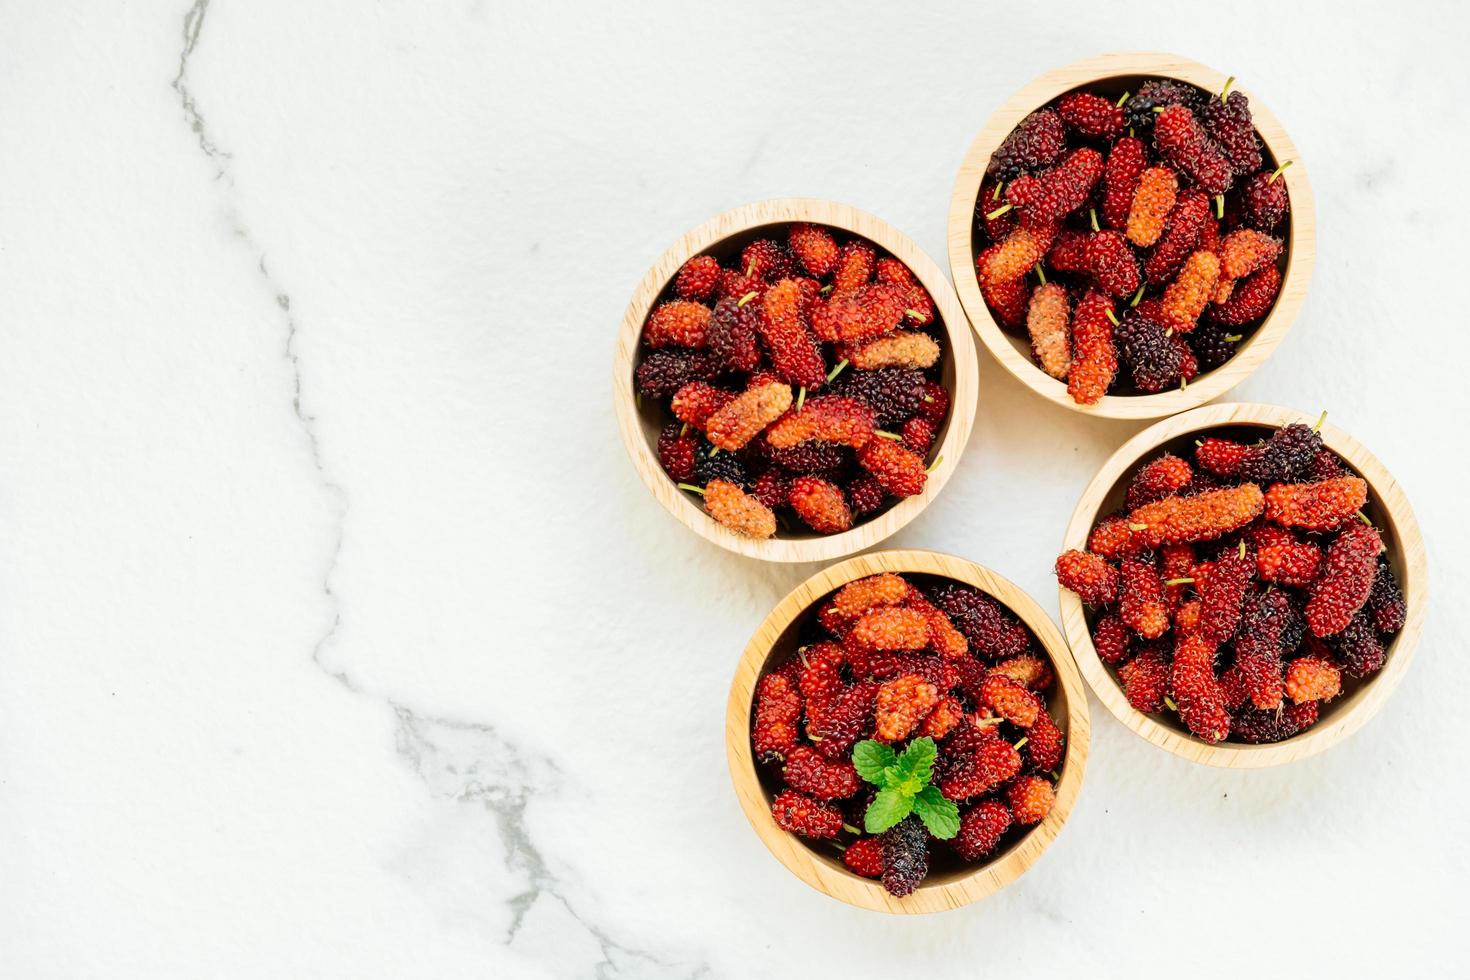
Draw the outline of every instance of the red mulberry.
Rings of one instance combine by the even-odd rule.
[[[866,837],[855,841],[847,847],[843,854],[843,862],[848,869],[865,878],[876,879],[881,877],[883,870],[883,850],[881,837]]]
[[[822,800],[834,800],[849,797],[856,793],[860,784],[856,770],[849,761],[829,761],[808,746],[800,745],[793,749],[787,756],[783,772],[787,784],[790,788]]]
[[[695,440],[686,434],[681,434],[682,426],[676,423],[671,423],[662,430],[658,439],[657,448],[660,463],[671,478],[678,482],[687,482],[693,476],[697,447]]]
[[[1129,296],[1138,289],[1140,278],[1138,263],[1122,234],[1112,230],[1102,230],[1090,235],[1087,250],[1090,271],[1095,282],[1106,292],[1115,297]]]
[[[1150,648],[1119,668],[1118,673],[1127,700],[1134,709],[1146,714],[1158,713],[1164,709],[1164,698],[1168,689],[1170,666],[1159,650]]]
[[[1241,630],[1235,641],[1236,664],[1247,695],[1254,707],[1262,709],[1280,707],[1283,694],[1281,634],[1290,601],[1279,591],[1252,596],[1246,605]]]
[[[827,759],[849,759],[854,743],[871,732],[878,684],[862,681],[849,688],[826,708],[808,715],[807,734],[816,744],[817,751]]]
[[[1132,634],[1122,620],[1115,614],[1109,614],[1099,618],[1094,627],[1092,636],[1094,647],[1098,655],[1105,663],[1116,666],[1126,660],[1130,651]]]
[[[839,354],[858,370],[874,370],[891,367],[918,369],[929,368],[937,362],[941,353],[938,343],[925,332],[899,330],[853,346],[841,348]]]
[[[1331,647],[1337,661],[1350,676],[1361,678],[1369,676],[1381,669],[1385,661],[1386,651],[1373,625],[1362,610],[1349,621],[1345,628],[1331,639]]]
[[[1154,140],[1156,149],[1164,159],[1187,174],[1208,194],[1217,195],[1229,190],[1234,178],[1231,166],[1221,151],[1211,140],[1190,109],[1182,105],[1172,105],[1157,114],[1154,123]]]
[[[707,330],[711,314],[710,308],[702,304],[685,300],[674,300],[662,304],[654,309],[644,327],[643,335],[645,343],[654,348],[672,347],[699,348],[706,346]]]
[[[1138,470],[1128,488],[1125,503],[1131,509],[1136,508],[1174,494],[1188,485],[1193,475],[1192,469],[1186,461],[1171,454],[1165,454],[1149,462]]]
[[[1205,224],[1212,221],[1209,198],[1197,189],[1191,188],[1180,193],[1169,216],[1163,233],[1144,264],[1144,275],[1149,285],[1161,285],[1172,278],[1189,255],[1197,248]]]
[[[1306,609],[1307,624],[1315,636],[1324,637],[1340,632],[1367,602],[1376,572],[1378,555],[1384,548],[1377,530],[1360,522],[1348,525],[1329,546],[1325,555],[1320,576],[1313,585]]]
[[[1243,709],[1235,714],[1232,724],[1232,735],[1247,744],[1263,744],[1279,742],[1292,737],[1315,724],[1318,717],[1318,705],[1314,700],[1299,704],[1288,703],[1281,709],[1264,710],[1258,709]]]
[[[1220,274],[1223,278],[1234,280],[1248,276],[1266,265],[1274,262],[1282,250],[1281,242],[1264,233],[1251,228],[1242,228],[1231,232],[1222,239],[1219,246]]]
[[[1007,721],[1021,728],[1030,728],[1043,710],[1040,699],[1025,688],[1008,677],[993,672],[983,680],[981,692],[984,704]]]
[[[1135,559],[1124,559],[1120,565],[1121,581],[1119,589],[1119,615],[1128,627],[1145,638],[1157,638],[1169,629],[1169,617],[1161,580],[1154,566]]]
[[[775,373],[788,383],[814,389],[825,383],[827,369],[821,353],[807,327],[801,287],[795,280],[786,279],[775,284],[762,296],[763,315],[760,321],[760,334],[770,355]]]
[[[894,258],[881,258],[875,263],[875,278],[877,283],[888,285],[899,291],[903,298],[905,321],[913,325],[924,326],[935,322],[936,312],[932,297],[907,266]]]
[[[699,301],[708,300],[715,292],[719,284],[721,270],[718,261],[711,256],[701,255],[689,259],[679,270],[675,278],[675,295],[681,299]]]
[[[1317,532],[1330,531],[1353,519],[1355,513],[1363,507],[1367,498],[1367,483],[1359,477],[1341,477],[1313,483],[1278,484],[1270,488],[1265,497],[1265,511],[1267,519],[1285,527],[1293,527]]]
[[[1073,360],[1067,378],[1069,395],[1079,404],[1094,404],[1105,395],[1117,372],[1118,357],[1113,338],[1112,303],[1106,296],[1095,290],[1088,290],[1076,307],[1072,325]]]
[[[851,241],[840,248],[833,271],[831,298],[839,298],[855,292],[871,281],[876,261],[876,254],[873,247],[862,241]]]
[[[1200,595],[1201,606],[1198,631],[1205,639],[1217,645],[1228,641],[1235,632],[1240,620],[1242,604],[1255,570],[1254,560],[1233,553],[1216,560]]]
[[[1082,601],[1090,605],[1109,604],[1116,600],[1119,590],[1119,573],[1100,556],[1075,549],[1060,555],[1055,564],[1055,573],[1061,585],[1077,594]]]
[[[1058,104],[1057,109],[1065,124],[1085,136],[1105,139],[1118,136],[1124,128],[1124,120],[1122,108],[1110,100],[1089,92],[1074,92],[1062,98]]]
[[[1012,824],[1012,816],[1006,805],[997,800],[983,800],[962,814],[960,829],[954,840],[954,845],[960,856],[969,861],[977,861],[991,854]]]
[[[1275,229],[1289,211],[1289,200],[1286,183],[1278,170],[1274,172],[1262,171],[1253,175],[1242,187],[1242,217],[1245,224],[1262,231],[1269,232]]]
[[[969,642],[971,651],[990,660],[1015,656],[1024,652],[1030,644],[1030,637],[1025,627],[998,604],[994,599],[971,587],[953,583],[946,583],[933,592],[933,603],[946,614]]]
[[[898,497],[907,497],[922,493],[927,476],[923,459],[889,439],[873,439],[858,452],[858,462],[866,470],[891,494]]]
[[[1016,206],[1020,214],[1021,227],[1035,229],[1048,228],[1082,206],[1103,175],[1104,163],[1101,153],[1089,147],[1081,147],[1072,151],[1057,165],[1034,175],[1023,175],[1010,182],[1006,191],[1007,202]]]
[[[1049,772],[1058,768],[1062,762],[1064,746],[1064,735],[1048,712],[1044,710],[1039,712],[1035,721],[1028,731],[1028,739],[1024,747],[1025,758],[1027,766],[1034,771]]]
[[[761,313],[761,306],[751,301],[742,307],[734,297],[718,300],[711,316],[707,332],[708,350],[729,370],[749,373],[759,366],[761,359],[758,336]]]
[[[1004,180],[1009,180],[1025,170],[1032,170],[1052,164],[1061,154],[1064,147],[1065,132],[1062,118],[1055,110],[1045,109],[1030,114],[1010,133],[995,152],[987,166],[987,172]]]
[[[1280,270],[1273,264],[1267,264],[1238,284],[1225,304],[1210,307],[1209,318],[1218,323],[1233,326],[1241,326],[1263,318],[1271,309],[1279,292],[1282,280]]]
[[[1264,501],[1259,487],[1253,484],[1243,485],[1205,492],[1191,497],[1172,497],[1135,509],[1129,516],[1130,528],[1146,547],[1156,547],[1161,544],[1210,540],[1249,523],[1262,513]]]
[[[692,380],[710,380],[718,376],[723,368],[719,359],[710,352],[678,349],[654,351],[645,358],[635,371],[635,383],[638,393],[645,398],[666,398]]]
[[[835,295],[814,310],[812,318],[813,329],[818,338],[827,341],[859,342],[875,339],[894,330],[905,317],[906,301],[903,291],[897,287],[886,283],[872,283],[842,295]]]
[[[772,814],[778,826],[785,831],[809,838],[819,839],[836,837],[842,828],[843,820],[841,813],[836,807],[811,798],[793,790],[783,790],[772,802]]]
[[[804,271],[817,278],[824,278],[833,268],[837,261],[839,250],[830,232],[825,228],[813,224],[797,223],[790,226],[788,233],[788,242],[790,250]]]
[[[755,716],[752,736],[754,752],[757,758],[765,761],[783,757],[794,749],[797,741],[797,724],[802,712],[802,701],[791,679],[784,674],[772,673],[762,677],[756,688],[755,699]]]
[[[1221,741],[1229,734],[1231,722],[1224,691],[1213,670],[1214,645],[1196,634],[1181,636],[1177,644],[1170,677],[1170,686],[1181,717],[1189,731],[1197,737],[1211,743]]]
[[[819,533],[826,534],[837,533],[851,529],[853,516],[840,488],[828,481],[812,475],[801,475],[792,480],[788,502],[803,522]]]
[[[785,449],[810,440],[835,443],[858,448],[869,441],[875,428],[875,418],[873,409],[858,399],[836,395],[829,395],[808,399],[800,409],[783,417],[770,426],[767,432],[767,440],[774,449]]]
[[[1247,175],[1261,166],[1262,156],[1247,98],[1241,91],[1233,91],[1225,99],[1209,98],[1200,111],[1205,129],[1228,161],[1235,174]]]
[[[1125,137],[1116,141],[1110,151],[1105,166],[1103,180],[1104,194],[1100,213],[1105,224],[1116,229],[1126,229],[1129,214],[1136,190],[1147,162],[1144,144],[1141,140],[1131,137]]]
[[[1021,279],[1035,267],[1046,254],[1056,234],[1055,225],[1039,228],[1020,226],[1001,243],[986,250],[977,261],[977,273],[982,290],[988,293],[997,285]]]

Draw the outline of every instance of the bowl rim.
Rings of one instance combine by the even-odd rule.
[[[1258,134],[1277,161],[1294,161],[1283,173],[1291,199],[1289,254],[1280,293],[1270,313],[1228,362],[1181,389],[1147,395],[1106,395],[1092,406],[1078,404],[1068,395],[1066,384],[1051,377],[1018,351],[991,314],[978,287],[971,244],[974,208],[989,159],[1001,142],[1026,115],[1073,88],[1124,75],[1152,75],[1177,79],[1218,93],[1228,77],[1213,68],[1180,56],[1159,52],[1116,52],[1085,59],[1051,70],[1031,81],[993,113],[971,143],[955,179],[948,218],[948,250],[952,276],[959,300],[983,344],[1011,375],[1049,401],[1084,414],[1117,419],[1150,419],[1174,414],[1204,404],[1238,385],[1265,362],[1284,338],[1300,310],[1309,289],[1315,257],[1315,208],[1306,166],[1280,122],[1252,92],[1236,85],[1249,99]]]
[[[1329,422],[1320,429],[1324,444],[1349,462],[1362,476],[1395,542],[1407,608],[1405,625],[1390,644],[1387,664],[1353,695],[1354,701],[1325,722],[1282,742],[1260,745],[1233,743],[1210,744],[1134,709],[1095,651],[1081,600],[1066,588],[1057,589],[1063,628],[1078,666],[1095,695],[1121,723],[1151,743],[1187,760],[1220,767],[1249,768],[1273,766],[1309,757],[1340,743],[1364,725],[1386,702],[1409,669],[1423,625],[1428,600],[1427,559],[1419,527],[1404,490],[1365,446]],[[1106,460],[1081,495],[1063,539],[1062,550],[1086,549],[1089,534],[1111,489],[1127,473],[1166,442],[1183,435],[1221,427],[1256,424],[1277,427],[1293,422],[1313,423],[1318,414],[1262,403],[1224,403],[1203,407],[1162,420],[1129,439]]]
[[[733,787],[742,809],[761,842],[792,874],[823,894],[863,909],[899,914],[921,914],[948,910],[970,904],[1005,887],[1031,867],[1055,839],[1065,823],[1080,791],[1089,751],[1090,715],[1081,676],[1059,629],[1036,601],[1005,577],[966,559],[925,550],[888,550],[857,556],[823,569],[796,586],[766,616],[743,651],[731,683],[726,712],[726,756]],[[1001,602],[1027,625],[1049,656],[1066,706],[1066,749],[1056,790],[1056,801],[1049,815],[993,862],[975,867],[948,881],[923,885],[902,900],[889,895],[878,882],[860,877],[822,859],[797,838],[775,826],[757,772],[750,741],[754,689],[768,655],[785,630],[826,595],[849,582],[882,572],[934,575],[975,586]]]
[[[968,321],[943,270],[910,237],[876,216],[839,202],[809,198],[779,198],[760,201],[727,210],[680,236],[646,271],[624,312],[613,360],[613,400],[623,444],[646,487],[667,512],[700,536],[732,552],[777,563],[827,561],[863,550],[884,540],[912,521],[941,491],[958,464],[970,435],[978,396],[978,365]],[[930,293],[936,305],[954,365],[955,382],[945,433],[933,451],[936,462],[921,494],[899,500],[883,512],[839,534],[801,538],[754,539],[737,534],[714,521],[671,480],[659,464],[654,446],[642,433],[635,403],[634,372],[644,320],[683,262],[728,238],[766,225],[811,222],[863,237],[906,264]]]

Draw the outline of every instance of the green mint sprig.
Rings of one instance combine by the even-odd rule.
[[[853,749],[853,763],[860,777],[879,788],[864,817],[864,828],[868,834],[882,833],[912,813],[916,814],[936,839],[952,839],[958,832],[960,823],[957,805],[942,795],[938,787],[930,784],[937,751],[933,738],[923,737],[912,741],[902,754],[896,754],[889,745],[873,740],[860,741]]]

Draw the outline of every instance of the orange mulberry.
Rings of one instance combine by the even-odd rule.
[[[1042,710],[1040,699],[1015,681],[999,673],[991,672],[982,683],[981,693],[984,704],[1007,721],[1021,728],[1030,728]]]
[[[963,706],[959,700],[951,695],[944,695],[922,721],[919,728],[919,735],[933,738],[937,740],[942,739],[964,721],[965,714]]]
[[[694,381],[680,388],[675,394],[670,405],[671,413],[680,421],[700,430],[704,430],[710,417],[730,403],[736,397],[734,393],[701,381]]]
[[[819,533],[830,534],[848,530],[852,526],[853,516],[840,488],[828,481],[816,476],[802,475],[792,480],[787,501],[803,522]]]
[[[1359,477],[1340,477],[1312,483],[1287,484],[1283,483],[1272,486],[1265,495],[1265,511],[1267,519],[1285,527],[1293,527],[1316,532],[1330,531],[1341,526],[1363,507],[1367,498],[1367,483]]]
[[[929,634],[927,621],[923,614],[915,610],[898,607],[884,606],[869,611],[855,622],[848,639],[866,649],[884,651],[901,650],[921,650],[927,645]]]
[[[827,369],[822,354],[808,328],[802,289],[794,279],[784,279],[772,286],[761,299],[763,316],[760,321],[759,332],[769,353],[774,372],[786,382],[811,389],[819,388],[825,381]]]
[[[1204,492],[1191,497],[1174,496],[1136,509],[1129,514],[1130,529],[1145,547],[1152,548],[1162,544],[1211,540],[1247,524],[1260,515],[1264,507],[1264,499],[1258,485],[1248,484]]]
[[[836,395],[809,398],[800,409],[785,415],[770,426],[766,434],[769,445],[775,449],[786,449],[808,441],[819,441],[859,448],[870,440],[875,429],[875,418],[873,410],[863,402],[855,398]]]
[[[1079,404],[1095,404],[1107,391],[1116,376],[1118,364],[1118,355],[1113,339],[1112,300],[1097,290],[1088,290],[1077,305],[1072,322],[1073,359],[1067,378],[1069,395]]]
[[[897,287],[887,283],[872,283],[841,295],[834,295],[824,304],[820,304],[813,310],[812,325],[818,338],[827,341],[859,342],[877,338],[894,330],[905,317],[906,300],[902,291]]]
[[[855,292],[871,281],[876,261],[876,253],[872,246],[864,242],[855,240],[843,245],[839,251],[832,273],[832,298],[839,298]]]
[[[766,427],[783,415],[791,405],[792,393],[789,385],[779,382],[771,382],[754,387],[731,399],[709,415],[706,424],[706,435],[712,445],[727,451],[741,449]]]
[[[924,332],[897,330],[886,335],[869,340],[849,348],[843,348],[839,356],[844,356],[854,368],[861,370],[875,370],[888,367],[923,369],[931,367],[938,361],[941,351],[937,342]]]
[[[702,348],[706,346],[707,333],[711,312],[710,308],[700,303],[684,300],[674,300],[662,304],[654,309],[644,327],[643,335],[645,343],[654,348],[677,346],[685,348]]]
[[[858,451],[858,463],[867,471],[891,494],[897,497],[913,496],[922,493],[927,476],[923,459],[891,440],[878,438],[870,441]]]
[[[1129,241],[1141,247],[1151,247],[1164,231],[1166,220],[1175,203],[1178,190],[1178,180],[1175,172],[1166,167],[1152,166],[1143,171],[1129,209],[1126,230],[1126,236]]]
[[[1250,228],[1241,228],[1231,232],[1222,238],[1219,246],[1220,274],[1225,279],[1236,280],[1252,274],[1267,264],[1275,261],[1282,249],[1281,242],[1260,231]]]
[[[1117,598],[1119,587],[1119,573],[1106,560],[1095,554],[1074,549],[1060,555],[1055,564],[1055,573],[1061,585],[1077,594],[1082,601],[1090,605],[1109,604]]]
[[[897,606],[909,596],[911,587],[901,576],[891,573],[883,573],[854,581],[842,587],[833,598],[832,605],[835,615],[853,619],[879,606]]]
[[[1016,780],[1007,790],[1007,800],[1018,824],[1026,825],[1038,823],[1047,816],[1055,802],[1054,789],[1049,781],[1037,776],[1025,776]]]
[[[1315,657],[1302,657],[1288,665],[1285,675],[1285,691],[1297,703],[1309,701],[1327,701],[1341,692],[1341,671],[1328,661]]]
[[[903,296],[905,321],[913,325],[924,326],[934,322],[936,317],[935,305],[928,291],[905,264],[894,258],[881,258],[875,263],[875,279],[877,283],[888,285],[898,290]]]
[[[788,229],[788,247],[800,265],[809,275],[822,278],[831,272],[837,262],[839,250],[830,232],[825,227],[804,223],[795,223]]]
[[[1046,254],[1058,230],[1055,225],[1038,228],[1019,227],[1001,243],[986,250],[978,260],[977,271],[982,290],[991,288],[1000,283],[1007,283],[1021,279],[1035,267]]]
[[[776,528],[774,512],[746,493],[738,485],[722,479],[710,480],[705,488],[704,505],[706,510],[717,522],[733,531],[754,538],[768,538],[774,535]]]
[[[905,675],[883,684],[877,691],[875,739],[886,742],[898,741],[908,736],[939,702],[939,692],[935,685],[915,675]]]
[[[1179,333],[1187,333],[1194,330],[1200,315],[1210,301],[1220,274],[1220,260],[1213,252],[1198,250],[1189,256],[1179,274],[1166,288],[1161,301],[1160,313],[1163,324]]]
[[[1070,368],[1070,319],[1067,293],[1064,287],[1054,281],[1038,286],[1032,295],[1027,316],[1027,326],[1033,349],[1042,368],[1053,378],[1065,381]]]

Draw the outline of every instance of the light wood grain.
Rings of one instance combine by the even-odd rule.
[[[1071,590],[1058,589],[1063,628],[1081,671],[1099,699],[1120,721],[1147,740],[1181,757],[1210,765],[1239,768],[1272,766],[1311,756],[1341,742],[1367,722],[1389,698],[1409,668],[1423,624],[1428,595],[1425,548],[1413,511],[1400,485],[1365,447],[1329,422],[1320,430],[1326,446],[1343,458],[1370,486],[1365,513],[1382,533],[1389,561],[1400,581],[1407,605],[1406,625],[1388,644],[1386,665],[1378,673],[1362,681],[1347,681],[1344,695],[1323,706],[1318,723],[1294,738],[1270,745],[1209,744],[1189,734],[1173,715],[1145,715],[1130,706],[1111,670],[1099,659],[1091,638],[1086,608]],[[1128,441],[1110,457],[1081,496],[1065,535],[1061,550],[1085,549],[1090,531],[1099,518],[1118,508],[1136,467],[1167,450],[1191,460],[1194,440],[1219,427],[1243,426],[1262,435],[1294,421],[1313,425],[1320,414],[1261,404],[1227,403],[1195,409],[1155,424]]]
[[[732,551],[768,561],[805,562],[828,560],[874,546],[910,522],[937,496],[957,466],[970,435],[978,394],[978,370],[967,320],[943,271],[908,237],[876,217],[846,205],[816,199],[775,199],[735,208],[686,233],[658,259],[640,282],[624,314],[613,362],[613,398],[623,442],[643,483],[666,510],[702,537]],[[802,531],[779,531],[775,538],[759,540],[733,533],[710,518],[690,494],[678,489],[659,464],[655,447],[662,420],[657,406],[635,404],[634,376],[642,327],[649,312],[681,266],[692,256],[708,253],[721,257],[737,253],[747,242],[766,235],[782,237],[791,222],[812,222],[866,238],[907,265],[934,298],[943,353],[942,381],[952,396],[950,413],[929,457],[939,462],[930,473],[923,493],[903,500],[843,533],[824,536]]]
[[[1081,677],[1055,625],[1034,600],[1005,578],[964,559],[925,551],[884,551],[852,558],[817,573],[788,594],[765,619],[745,649],[732,680],[727,708],[726,737],[727,759],[736,795],[750,823],[766,847],[797,877],[823,893],[861,908],[893,913],[926,913],[961,907],[1003,888],[1034,864],[1059,833],[1080,791],[1090,738],[1089,714]],[[770,797],[760,781],[750,745],[754,686],[768,664],[775,666],[795,654],[800,623],[825,597],[848,582],[882,572],[939,576],[977,587],[1010,609],[1029,627],[1052,662],[1057,680],[1049,697],[1049,709],[1068,738],[1056,790],[1056,803],[1048,816],[1020,840],[984,864],[970,865],[943,877],[932,876],[912,894],[899,900],[888,894],[879,883],[850,873],[839,861],[775,826],[770,813]]]
[[[1026,115],[1072,89],[1084,86],[1133,91],[1147,77],[1173,78],[1219,93],[1228,76],[1196,62],[1169,54],[1141,52],[1108,54],[1051,71],[1024,87],[992,116],[970,146],[955,181],[948,219],[948,249],[952,275],[961,304],[985,347],[1013,375],[1049,401],[1084,414],[1123,419],[1157,418],[1196,407],[1221,395],[1245,379],[1267,359],[1281,341],[1300,310],[1308,290],[1315,256],[1315,211],[1307,169],[1283,127],[1263,103],[1240,84],[1231,87],[1247,92],[1258,133],[1270,160],[1294,162],[1283,173],[1292,203],[1286,234],[1287,255],[1282,287],[1274,308],[1226,364],[1191,381],[1186,388],[1149,395],[1107,395],[1091,406],[1075,403],[1063,383],[1053,379],[1032,362],[1027,342],[1004,331],[992,316],[983,299],[976,276],[975,207],[986,167],[995,149]]]

